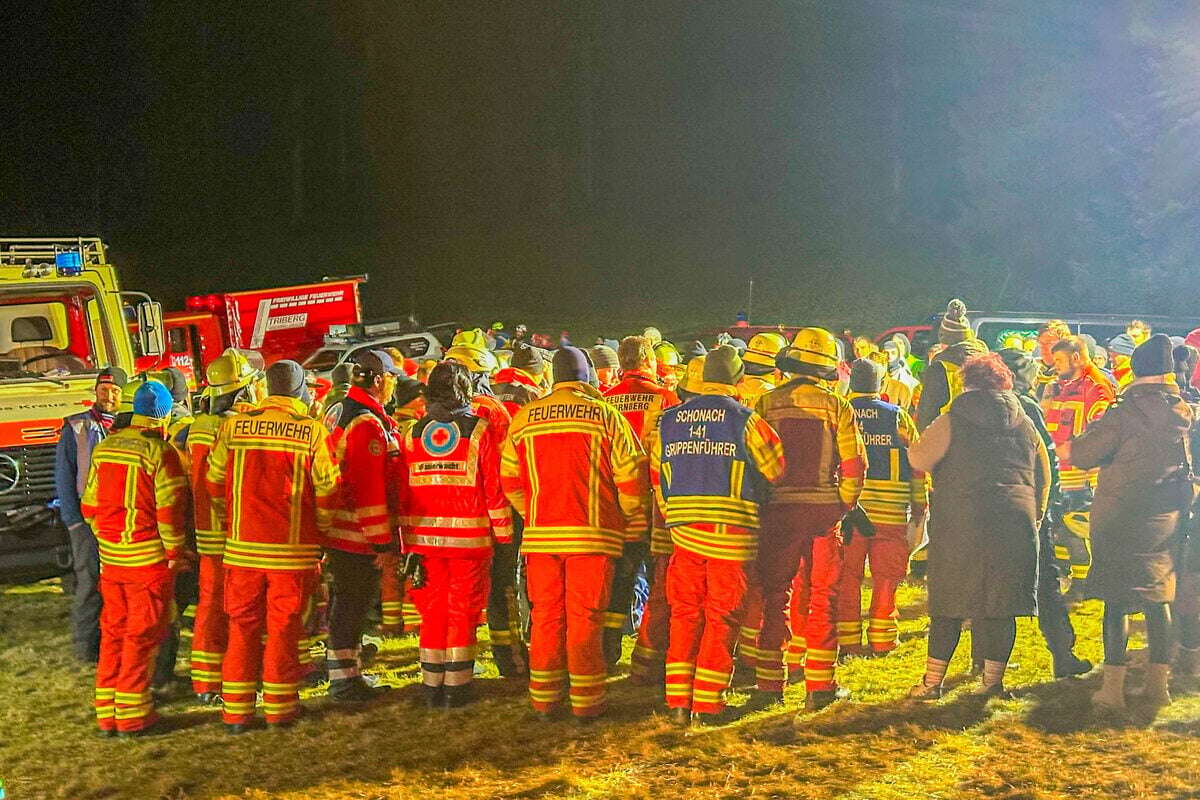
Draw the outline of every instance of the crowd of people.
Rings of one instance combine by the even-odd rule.
[[[472,702],[478,627],[486,623],[492,656],[503,678],[527,681],[534,716],[599,717],[634,607],[639,607],[629,680],[662,687],[670,719],[679,726],[728,722],[726,694],[735,681],[750,690],[749,710],[779,704],[788,683],[804,683],[808,712],[847,698],[836,671],[846,658],[887,656],[899,643],[896,589],[910,573],[927,581],[930,621],[926,670],[908,694],[916,702],[942,698],[948,663],[968,628],[980,696],[1001,696],[1019,617],[1036,615],[1058,679],[1087,674],[1094,666],[1076,655],[1070,603],[1086,596],[1104,601],[1104,679],[1092,702],[1105,713],[1124,711],[1130,615],[1144,614],[1149,647],[1142,703],[1168,704],[1169,671],[1200,671],[1200,562],[1189,556],[1198,350],[1137,323],[1104,346],[1053,320],[1033,334],[1007,333],[995,352],[972,331],[963,303],[951,301],[926,359],[918,359],[902,334],[882,343],[841,338],[821,328],[672,345],[656,329],[579,349],[563,341],[551,351],[501,328],[461,330],[441,361],[417,364],[387,350],[364,350],[335,371],[332,389],[319,399],[299,364],[281,360],[264,369],[254,354],[230,349],[207,368],[207,385],[194,410],[183,377],[170,371],[130,378],[113,368],[99,373],[94,406],[64,424],[56,474],[63,521],[71,532],[76,575],[72,617],[77,656],[96,663],[95,713],[103,735],[142,735],[158,728],[154,688],[173,676],[180,636],[175,607],[193,606],[189,680],[198,703],[217,705],[231,734],[247,731],[260,708],[269,726],[287,727],[301,714],[300,687],[326,681],[331,700],[361,705],[387,690],[363,674],[376,649],[363,641],[376,611],[384,636],[417,630],[424,701],[431,708],[456,708]]]

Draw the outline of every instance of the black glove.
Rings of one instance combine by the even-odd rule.
[[[416,589],[420,589],[424,587],[426,580],[427,573],[423,563],[423,556],[417,553],[410,552],[405,555],[403,563],[402,575],[407,581],[409,588]]]
[[[854,532],[865,538],[872,538],[875,534],[875,527],[868,517],[864,509],[859,504],[855,504],[842,518],[841,527],[844,544],[849,544]]]

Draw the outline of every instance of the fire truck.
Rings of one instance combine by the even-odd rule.
[[[366,275],[341,278],[328,278],[316,283],[267,289],[192,296],[186,299],[184,311],[167,313],[164,318],[166,335],[165,350],[153,366],[158,369],[174,366],[183,372],[193,390],[203,383],[205,368],[228,347],[255,351],[261,354],[266,365],[285,358],[303,362],[322,347],[330,328],[361,323],[362,311],[359,286],[367,281]]]
[[[70,565],[70,548],[66,532],[58,519],[54,476],[55,450],[64,418],[91,406],[97,371],[108,366],[118,366],[131,375],[157,358],[162,352],[162,308],[143,294],[120,291],[115,268],[108,263],[105,246],[99,238],[0,238],[0,582],[37,580],[64,572]],[[124,320],[126,306],[136,313],[139,351],[148,355],[138,363]]]

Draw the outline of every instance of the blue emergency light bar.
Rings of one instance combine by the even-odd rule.
[[[73,250],[55,253],[55,264],[58,275],[63,277],[76,276],[82,273],[83,261],[82,255],[79,251]]]

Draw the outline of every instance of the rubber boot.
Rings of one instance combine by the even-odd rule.
[[[1168,664],[1149,663],[1146,668],[1145,677],[1145,686],[1142,697],[1145,702],[1154,708],[1162,708],[1172,703],[1168,688],[1168,683],[1170,668]]]
[[[1102,669],[1102,688],[1092,695],[1092,705],[1099,711],[1121,712],[1125,711],[1124,687],[1127,667],[1123,666],[1117,666],[1105,664]]]

